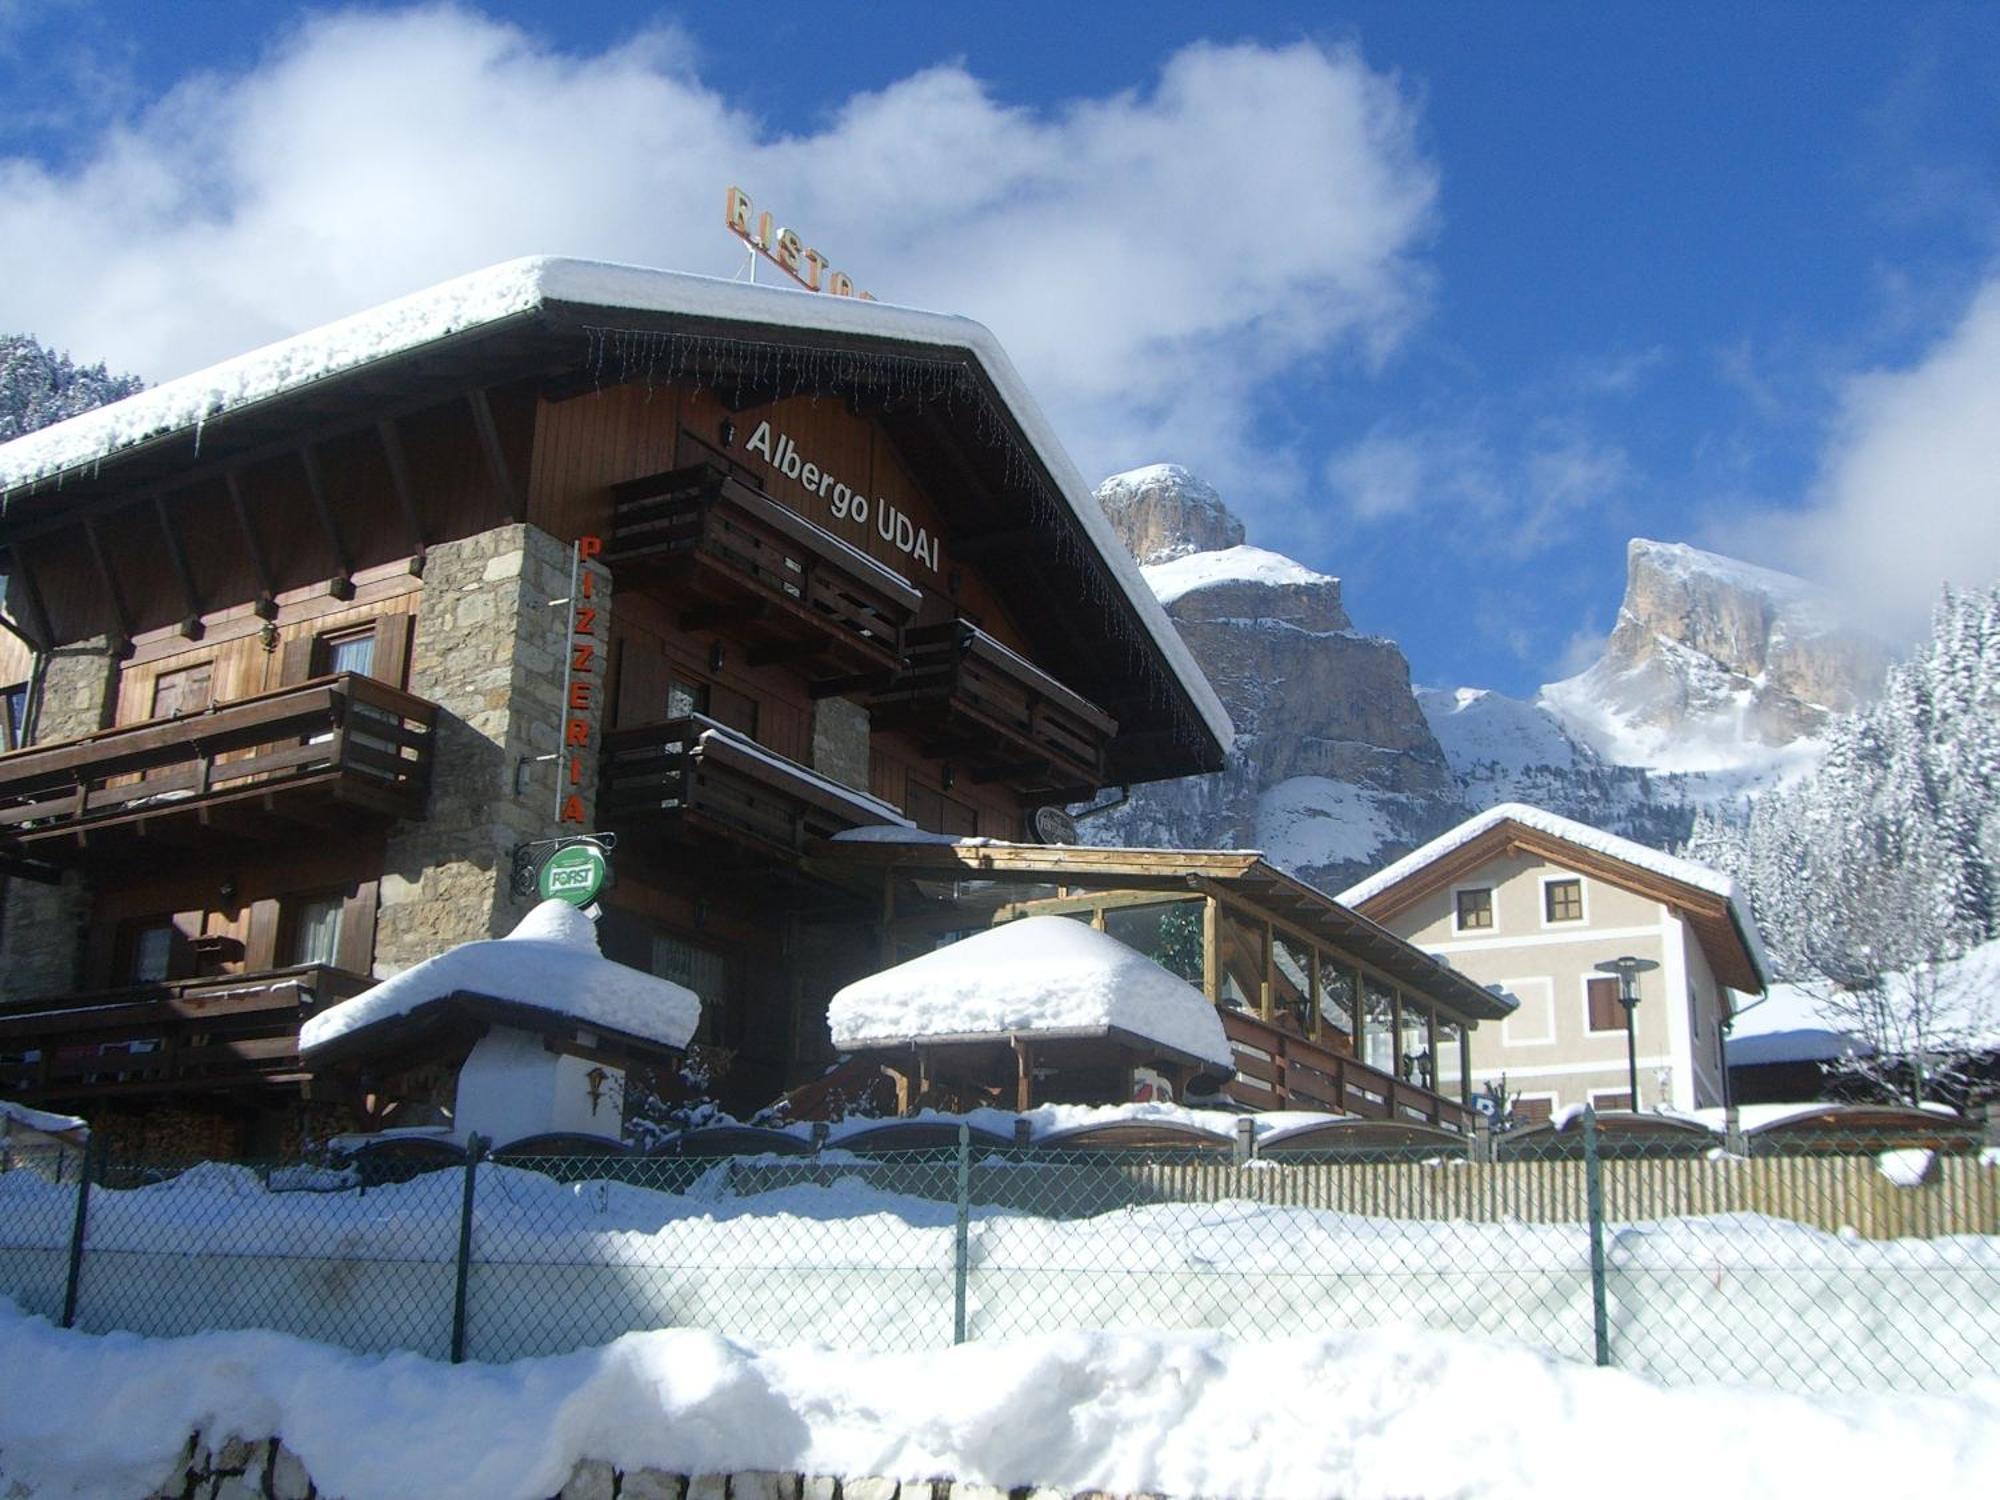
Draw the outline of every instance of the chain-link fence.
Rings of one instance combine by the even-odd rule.
[[[20,1170],[0,1175],[0,1289],[28,1309],[89,1329],[174,1334],[205,1328],[265,1327],[350,1347],[495,1361],[597,1345],[631,1329],[696,1326],[755,1343],[903,1350],[1075,1328],[1208,1329],[1257,1338],[1407,1324],[1481,1334],[1678,1382],[1738,1379],[1802,1390],[1949,1390],[2000,1372],[2000,1152],[1948,1131],[1920,1141],[1816,1136],[1773,1153],[1621,1131],[1586,1116],[1572,1128],[1462,1145],[1383,1145],[1260,1158],[1204,1149],[1069,1151],[960,1144],[944,1151],[701,1158],[597,1156],[332,1167],[96,1162],[83,1183]]]

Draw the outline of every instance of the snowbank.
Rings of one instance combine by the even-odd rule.
[[[753,1348],[689,1330],[631,1334],[599,1350],[502,1366],[440,1365],[407,1354],[372,1360],[268,1333],[211,1333],[169,1342],[63,1333],[0,1302],[0,1351],[11,1390],[91,1397],[0,1402],[0,1478],[46,1498],[146,1493],[176,1469],[190,1432],[282,1437],[323,1491],[353,1500],[533,1500],[557,1492],[580,1459],[698,1474],[750,1470],[906,1478],[1246,1500],[1599,1494],[1611,1473],[1629,1500],[1682,1500],[1726,1475],[1726,1490],[1771,1499],[1990,1492],[2000,1477],[2000,1385],[1955,1397],[1800,1397],[1717,1387],[1665,1391],[1636,1378],[1468,1338],[1399,1331],[1246,1343],[1204,1335],[1075,1333],[901,1355]],[[1661,1451],[1664,1434],[1699,1435]]]
[[[575,906],[549,899],[533,909],[507,937],[462,944],[414,966],[358,996],[313,1016],[301,1027],[300,1050],[306,1055],[354,1032],[464,993],[521,1003],[672,1047],[684,1047],[699,1024],[700,998],[683,986],[603,958],[599,949],[595,924]]]
[[[909,1039],[1093,1032],[1115,1027],[1226,1070],[1233,1070],[1233,1056],[1214,1006],[1197,990],[1141,954],[1080,921],[1054,916],[1037,916],[1006,923],[848,985],[834,995],[828,1017],[834,1045],[844,1051]]]

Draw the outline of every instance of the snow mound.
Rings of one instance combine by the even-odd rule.
[[[593,920],[568,903],[549,899],[539,904],[504,938],[467,942],[418,964],[354,998],[311,1017],[301,1028],[301,1051],[308,1054],[356,1031],[465,993],[520,1003],[677,1048],[686,1046],[699,1021],[700,999],[687,988],[602,957]]]
[[[1163,607],[1191,593],[1214,586],[1247,583],[1274,587],[1336,584],[1338,580],[1309,568],[1284,555],[1246,544],[1215,551],[1194,552],[1167,562],[1141,567],[1141,574]]]
[[[914,1039],[1100,1031],[1113,1026],[1224,1069],[1233,1069],[1232,1054],[1215,1009],[1198,990],[1122,943],[1070,917],[1038,916],[1007,923],[846,986],[833,997],[828,1018],[834,1044],[844,1050]]]

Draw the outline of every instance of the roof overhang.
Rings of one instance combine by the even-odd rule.
[[[1093,1050],[1101,1052],[1106,1060],[1158,1059],[1191,1066],[1217,1079],[1233,1076],[1234,1069],[1123,1027],[1108,1025],[842,1040],[837,1044],[840,1052],[874,1054],[991,1047],[1012,1049],[1017,1044],[1036,1048],[1048,1044],[1087,1055]]]
[[[683,1051],[654,1039],[591,1021],[557,1009],[461,990],[428,1000],[413,1009],[366,1022],[313,1047],[301,1045],[300,1056],[303,1064],[318,1069],[386,1059],[399,1068],[427,1061],[498,1026],[541,1036],[549,1049],[624,1066],[630,1063],[662,1062],[678,1059]]]

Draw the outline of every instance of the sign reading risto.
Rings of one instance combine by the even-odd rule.
[[[769,420],[761,420],[746,444],[745,451],[759,455],[775,469],[827,503],[833,519],[872,527],[878,537],[935,572],[939,570],[939,540],[886,499],[863,494],[814,462],[806,461],[791,438],[775,428]]]
[[[848,274],[834,269],[819,251],[804,244],[793,230],[775,225],[770,212],[757,213],[748,194],[732,185],[727,192],[725,218],[729,229],[808,290],[875,301],[871,293],[857,290]]]

